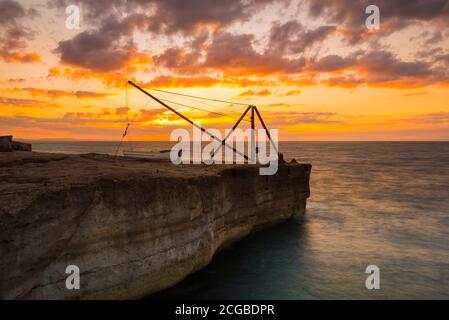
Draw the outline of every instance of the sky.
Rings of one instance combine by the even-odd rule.
[[[129,138],[133,140],[168,140],[172,130],[186,126],[186,122],[127,84],[127,80],[132,80],[206,128],[226,129],[231,127],[246,107],[236,103],[257,105],[269,128],[278,129],[280,140],[366,141],[449,140],[449,0],[229,0],[225,1],[203,0],[77,0],[0,0],[0,135],[13,134],[16,138],[32,139],[120,140],[126,125],[130,121]],[[380,11],[379,29],[369,29],[365,23],[370,14],[365,11],[369,5],[376,5]],[[155,90],[161,90],[235,102],[225,103],[194,99]],[[79,29],[75,27],[73,5],[79,8]],[[248,127],[248,121],[243,121],[242,128]]]

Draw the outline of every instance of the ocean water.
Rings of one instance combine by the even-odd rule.
[[[174,287],[157,294],[150,298],[179,299],[436,299],[449,299],[449,142],[284,142],[279,145],[287,160],[293,158],[313,165],[311,180],[311,195],[307,205],[307,212],[277,226],[254,233],[215,256],[209,266],[189,277]],[[117,143],[104,142],[34,143],[35,151],[115,153]],[[380,270],[380,290],[367,290],[364,282],[368,276],[365,272],[368,265],[377,265]],[[149,145],[153,148],[168,148],[169,143],[134,143],[138,146]]]

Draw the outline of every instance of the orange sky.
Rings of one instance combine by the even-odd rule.
[[[126,107],[126,80],[131,79],[145,87],[257,105],[269,127],[279,129],[280,140],[449,140],[449,0],[407,1],[392,1],[338,0],[318,1],[232,0],[220,2],[201,0],[182,1],[178,0],[155,1],[129,0],[94,1],[80,0],[81,15],[80,30],[71,30],[66,27],[66,8],[75,2],[67,0],[32,0],[26,1],[0,0],[0,135],[8,134],[27,139],[70,139],[119,140],[129,118],[131,122],[130,137],[135,140],[168,140],[170,131],[186,123],[134,89],[128,89],[128,111]],[[183,98],[154,91],[155,96],[204,110],[171,104],[176,109],[209,128],[230,128],[246,107]],[[379,30],[368,30],[365,25],[367,4],[379,5],[381,21]]]

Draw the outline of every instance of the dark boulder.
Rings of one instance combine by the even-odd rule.
[[[0,136],[0,152],[11,152],[12,150],[12,136]]]

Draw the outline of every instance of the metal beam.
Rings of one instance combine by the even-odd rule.
[[[259,112],[257,108],[258,107],[254,107],[254,109],[263,127],[264,128],[271,143],[276,152],[277,154],[278,152],[278,151],[272,140],[269,132]]]
[[[228,134],[227,134],[222,143],[214,152],[218,152],[221,149],[222,145],[225,145],[226,140],[230,137],[233,132],[237,127],[248,112],[251,108],[251,106],[248,106],[248,107],[245,111],[240,117],[236,123],[234,125]]]

